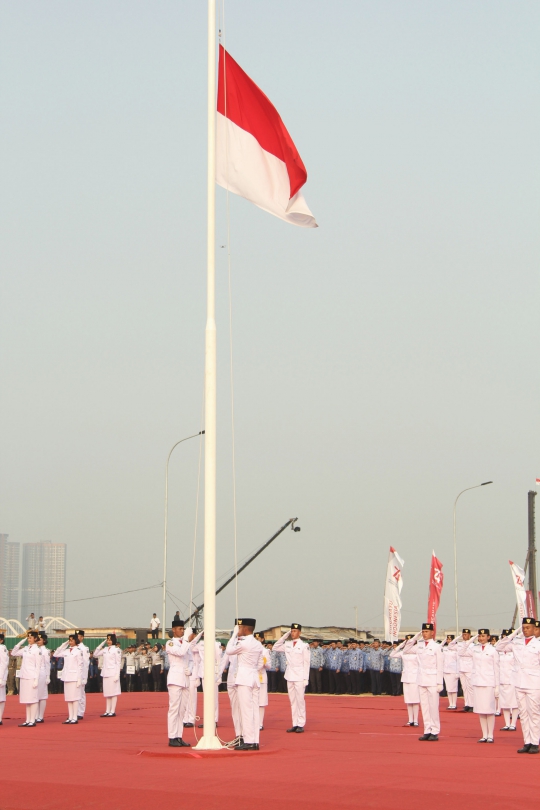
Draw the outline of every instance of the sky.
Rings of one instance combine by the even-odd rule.
[[[233,492],[227,246],[231,255],[232,318],[238,559],[248,556],[290,518],[297,517],[302,532],[285,531],[238,579],[238,603],[232,586],[217,599],[217,627],[231,627],[235,614],[256,616],[259,628],[282,623],[355,626],[381,627],[386,564],[390,544],[404,557],[403,626],[418,626],[426,617],[430,557],[435,549],[445,577],[438,627],[454,627],[453,504],[459,491],[491,479],[494,484],[463,494],[457,506],[457,538],[460,623],[498,628],[509,625],[515,604],[508,559],[524,564],[527,547],[527,493],[540,473],[538,342],[539,280],[540,7],[537,2],[480,2],[275,0],[270,4],[228,0],[220,15],[228,50],[278,108],[308,170],[305,197],[319,224],[317,231],[293,227],[231,195],[228,241],[225,191],[217,189],[218,467],[218,575],[234,566]],[[145,626],[162,605],[163,560],[165,462],[172,444],[202,429],[206,262],[206,4],[161,0],[13,2],[0,2],[1,177],[0,378],[0,532],[21,543],[48,540],[68,544],[66,618],[76,624]],[[202,484],[197,437],[179,446],[171,456],[167,617],[202,599]]]

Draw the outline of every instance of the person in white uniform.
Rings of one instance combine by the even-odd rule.
[[[516,731],[516,725],[518,713],[518,704],[516,692],[513,682],[513,673],[514,657],[512,647],[509,647],[502,652],[499,642],[511,635],[512,631],[509,629],[503,629],[501,633],[501,639],[496,643],[495,647],[500,657],[499,661],[500,669],[499,706],[504,716],[505,724],[500,730],[503,731]]]
[[[77,711],[80,698],[80,692],[82,683],[83,671],[83,655],[78,647],[79,643],[77,634],[70,634],[67,641],[53,653],[56,658],[63,658],[63,666],[60,677],[64,684],[64,698],[68,705],[68,717],[63,724],[78,724]]]
[[[469,628],[464,628],[461,635],[454,639],[448,644],[448,649],[457,649],[459,679],[461,683],[464,700],[464,705],[463,712],[473,712],[473,693],[471,677],[472,675],[472,653],[471,632]]]
[[[90,657],[90,649],[84,644],[85,630],[77,630],[76,632],[79,639],[79,648],[83,656],[83,675],[81,689],[81,695],[78,708],[78,720],[83,721],[86,708],[86,690],[85,688],[88,680],[88,676]]]
[[[39,702],[38,689],[41,658],[37,643],[39,636],[38,631],[29,631],[26,638],[22,639],[13,649],[11,653],[12,657],[23,657],[19,673],[19,701],[26,706],[26,721],[18,727],[36,727],[36,721]],[[23,646],[28,639],[28,647]]]
[[[9,654],[4,642],[5,637],[3,633],[0,633],[0,725],[3,725],[3,717],[6,701],[6,689],[9,661]]]
[[[447,646],[455,639],[455,634],[447,634],[445,641],[441,645],[443,656],[443,670],[444,682],[448,698],[448,703],[447,710],[457,710],[458,681],[459,679],[458,660],[458,655],[456,647]]]
[[[495,716],[496,712],[496,699],[499,695],[500,678],[499,673],[499,655],[494,646],[490,644],[490,630],[482,627],[472,641],[478,641],[472,648],[473,667],[472,672],[473,700],[474,713],[479,715],[482,732],[482,736],[478,743],[494,743]]]
[[[121,666],[121,650],[116,646],[117,642],[116,634],[108,634],[106,640],[99,645],[94,652],[94,657],[98,658],[102,658],[102,667],[101,672],[103,687],[103,695],[106,700],[106,710],[100,717],[116,717],[116,711],[117,699],[121,692],[120,676]]]
[[[508,649],[512,649],[514,658],[513,667],[513,681],[515,686],[519,709],[519,715],[524,741],[523,747],[517,753],[524,753],[538,754],[540,738],[540,640],[534,636],[535,624],[535,618],[525,617],[522,621],[522,626],[506,637],[500,640],[497,646],[500,652],[504,652]]]
[[[214,680],[213,684],[215,691],[215,722],[217,727],[219,716],[219,684],[221,681],[221,677],[223,670],[221,667],[222,651],[220,643],[214,640]],[[194,663],[197,667],[197,675],[202,685],[203,693],[205,689],[204,669],[205,665],[205,647],[206,639],[202,639],[193,649],[194,655]],[[201,723],[198,727],[203,728],[205,723]]]
[[[285,652],[287,664],[284,677],[286,681],[291,706],[292,718],[292,727],[287,729],[287,733],[303,733],[306,721],[305,690],[309,682],[310,656],[309,645],[300,640],[302,626],[297,623],[293,623],[288,631],[274,644],[274,652]]]
[[[265,709],[268,705],[268,677],[267,672],[271,666],[271,659],[270,652],[265,646],[265,640],[264,633],[254,633],[256,639],[260,642],[263,647],[263,666],[259,673],[260,686],[259,691],[259,719],[260,731],[264,730],[264,721]]]
[[[238,618],[232,635],[226,647],[226,653],[230,659],[238,655],[238,662],[235,680],[237,692],[237,697],[241,720],[243,741],[236,744],[235,750],[243,751],[250,750],[259,750],[259,691],[260,685],[259,674],[264,656],[263,647],[255,638],[253,634],[256,622],[254,618]]]
[[[406,642],[413,638],[413,634],[408,634],[403,642],[389,653],[389,658],[402,658],[402,666],[401,681],[403,685],[403,694],[408,714],[408,722],[404,725],[407,727],[418,727],[418,722],[420,703],[419,689],[417,681],[418,677],[418,662],[416,652],[404,652],[404,646]]]
[[[192,631],[186,639],[184,628],[184,621],[180,619],[174,619],[172,625],[173,638],[167,642],[165,646],[169,661],[169,669],[167,677],[167,683],[169,698],[168,723],[168,738],[170,747],[190,747],[190,744],[183,740],[183,722],[189,697],[190,678],[189,667],[189,654],[202,635],[202,631],[196,637]]]
[[[194,645],[187,654],[187,665],[189,677],[189,696],[187,702],[183,723],[183,728],[190,728],[194,727],[197,716],[198,688],[201,682],[199,676],[199,655],[198,648]]]
[[[242,732],[242,723],[236,683],[236,675],[238,664],[238,656],[232,656],[230,659],[226,651],[222,659],[223,671],[228,667],[227,676],[227,690],[231,708],[231,712],[235,734],[235,744],[240,745],[244,743]]]
[[[439,706],[439,694],[443,688],[443,654],[439,644],[434,639],[434,625],[430,623],[423,623],[422,630],[406,642],[403,650],[404,654],[414,652],[417,657],[417,679],[424,729],[424,734],[418,739],[422,741],[438,741],[438,735],[440,731]]]
[[[44,723],[44,716],[48,698],[48,685],[50,682],[50,674],[51,666],[49,650],[47,648],[48,638],[46,632],[40,632],[37,644],[40,651],[40,661],[41,661],[38,686],[38,692],[39,702],[36,723]]]

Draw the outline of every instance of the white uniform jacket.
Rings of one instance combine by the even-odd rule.
[[[44,646],[39,648],[41,657],[40,662],[40,677],[47,679],[47,684],[50,680],[50,672],[51,668],[50,655],[49,650]]]
[[[89,667],[90,655],[90,651],[88,647],[84,643],[80,643],[78,646],[81,651],[83,658],[83,684],[87,683]]]
[[[35,643],[27,647],[21,648],[26,639],[24,639],[13,648],[11,655],[14,657],[22,657],[21,667],[18,674],[21,679],[36,680],[39,678],[39,674],[41,663],[41,659],[39,649]]]
[[[512,647],[502,652],[496,645],[495,647],[499,655],[500,683],[504,685],[514,685],[514,677],[513,673],[514,665],[514,656]]]
[[[389,658],[401,658],[403,666],[402,665],[401,682],[404,683],[417,683],[418,675],[418,660],[416,652],[404,652],[404,647],[405,641],[396,648],[391,650],[389,654]]]
[[[271,667],[271,651],[264,647],[263,648],[263,665],[259,673],[259,680],[261,684],[268,684],[268,679],[267,672]]]
[[[472,673],[473,663],[472,658],[473,652],[472,648],[474,643],[472,639],[468,641],[453,639],[448,645],[448,649],[456,649],[458,657],[458,669],[459,673]]]
[[[261,644],[252,634],[245,636],[239,637],[234,632],[226,647],[226,654],[231,658],[238,655],[238,663],[235,680],[235,686],[260,686],[259,675],[259,670],[263,667],[264,649]]]
[[[459,670],[458,665],[458,653],[456,647],[452,648],[443,643],[442,647],[443,655],[443,674],[458,674]]]
[[[101,675],[103,678],[108,677],[112,677],[116,679],[120,677],[122,655],[121,650],[114,645],[105,647],[106,642],[102,642],[96,649],[94,652],[94,657],[101,658],[102,662]],[[82,660],[82,651],[81,653],[81,662]]]
[[[236,676],[238,664],[238,656],[234,656],[230,658],[226,652],[222,658],[221,666],[223,672],[228,666],[227,679],[227,687],[228,689],[236,686]]]
[[[472,661],[473,659],[472,681],[472,685],[478,687],[494,687],[497,694],[500,682],[499,661],[499,654],[492,644],[487,643],[486,645],[477,644],[473,646]]]
[[[9,661],[9,654],[7,649],[4,644],[0,644],[0,684],[4,684],[7,682],[7,678]]]
[[[535,637],[527,639],[521,635],[521,629],[496,643],[496,649],[501,652],[506,652],[507,649],[512,649],[514,658],[513,665],[513,684],[517,689],[526,690],[535,690],[540,689],[540,639]]]
[[[82,681],[83,675],[83,656],[82,651],[78,649],[78,646],[72,647],[68,647],[68,642],[66,642],[54,652],[55,658],[64,658],[64,664],[59,676],[62,681],[67,682],[75,682]]]
[[[284,677],[286,681],[309,681],[310,659],[309,645],[299,639],[294,641],[289,638],[290,630],[275,643],[273,650],[276,652],[284,652],[287,660],[287,665]]]
[[[443,685],[443,654],[440,645],[432,639],[425,641],[418,635],[406,642],[403,652],[406,653],[414,652],[416,654],[418,667],[417,678],[417,684],[422,687],[429,687]]]
[[[192,649],[194,665],[192,677],[195,677],[195,671],[197,679],[198,678],[204,679],[205,654],[204,639]],[[221,677],[223,670],[221,666],[222,652],[220,643],[216,640],[215,645],[214,658],[215,666],[214,664],[215,679],[217,683],[221,682]]]
[[[166,643],[166,649],[169,660],[169,670],[167,676],[167,685],[178,686],[188,688],[190,684],[190,680],[189,665],[190,665],[189,652],[192,651],[202,634],[202,631],[189,643],[186,637],[178,638],[173,638]],[[195,660],[195,655],[192,660]]]

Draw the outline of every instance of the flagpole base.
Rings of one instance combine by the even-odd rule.
[[[208,736],[204,735],[194,747],[195,750],[217,750],[223,748],[222,744],[216,736]]]

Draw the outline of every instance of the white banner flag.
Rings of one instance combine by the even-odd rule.
[[[512,561],[509,561],[516,594],[517,608],[518,608],[519,618],[522,619],[527,616],[527,598],[525,586],[525,571]]]
[[[401,574],[404,564],[404,562],[393,547],[390,547],[385,586],[384,605],[384,618],[385,640],[392,641],[398,639],[401,622],[401,610],[402,604],[400,595],[403,583]]]

